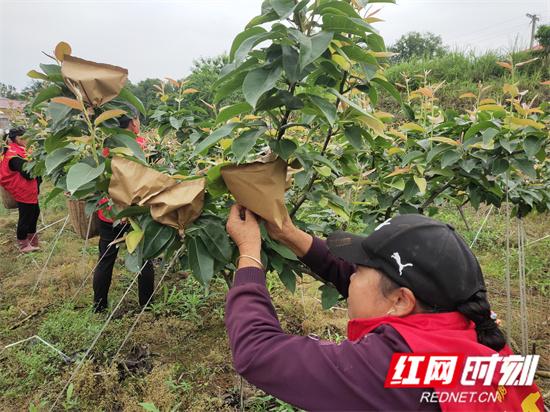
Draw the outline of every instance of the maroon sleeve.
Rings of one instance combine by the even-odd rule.
[[[308,252],[300,260],[312,270],[316,274],[325,280],[333,284],[344,298],[348,298],[348,289],[351,275],[356,271],[355,265],[349,263],[333,255],[328,248],[325,241],[317,237],[313,237],[313,242]]]
[[[256,268],[243,268],[236,273],[234,284],[227,296],[225,318],[235,369],[249,382],[277,398],[303,409],[315,411],[326,410],[419,410],[420,392],[416,390],[384,389],[384,382],[393,352],[410,352],[409,348],[400,335],[390,325],[384,325],[357,342],[346,341],[336,344],[311,337],[287,335],[282,330],[265,284],[264,272]]]

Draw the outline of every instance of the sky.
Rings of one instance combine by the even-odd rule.
[[[129,70],[131,81],[137,82],[146,78],[181,78],[188,74],[194,59],[215,56],[228,51],[235,36],[242,31],[249,20],[260,13],[261,0],[19,0],[0,0],[0,82],[12,85],[20,90],[31,82],[26,73],[49,60],[41,51],[51,53],[57,43],[62,40],[72,45],[73,55],[90,60],[122,66]],[[492,49],[507,51],[528,45],[530,34],[530,21],[524,14],[533,13],[541,16],[540,24],[550,24],[550,0],[397,0],[397,5],[385,5],[377,16],[386,21],[375,26],[390,45],[402,35],[410,31],[431,32],[442,36],[444,43],[452,49],[482,51]],[[382,7],[373,3],[373,10]]]

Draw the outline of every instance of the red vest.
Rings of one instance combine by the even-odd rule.
[[[19,171],[12,171],[9,167],[9,160],[15,157],[26,159],[27,156],[25,148],[15,143],[10,143],[7,150],[0,163],[0,185],[4,187],[12,196],[17,202],[32,204],[38,203],[38,184],[36,179],[28,180],[23,177]]]
[[[411,315],[403,318],[395,317],[385,317],[370,319],[353,319],[348,324],[348,340],[355,341],[371,332],[382,324],[388,324],[398,331],[414,353],[455,354],[463,354],[467,356],[490,356],[496,354],[494,350],[477,342],[477,337],[474,323],[457,312],[436,314],[423,314]],[[534,384],[530,386],[513,386],[499,387],[498,382],[500,374],[496,373],[491,386],[476,385],[472,386],[462,386],[459,381],[454,388],[433,388],[438,395],[444,392],[488,392],[497,393],[497,402],[487,403],[458,403],[454,401],[438,402],[443,412],[452,411],[511,411],[535,412],[544,410],[542,397],[538,387]],[[502,356],[511,355],[512,351],[507,346],[498,353]],[[450,395],[445,398],[453,399]]]

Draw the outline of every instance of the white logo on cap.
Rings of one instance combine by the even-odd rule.
[[[380,229],[385,226],[387,226],[391,224],[391,220],[393,219],[389,218],[391,219],[388,219],[384,222],[378,226],[376,227],[374,231],[378,231]]]
[[[413,265],[412,263],[402,264],[401,262],[401,258],[398,252],[396,252],[391,255],[391,258],[395,260],[397,263],[399,267],[399,272],[401,277],[402,276],[402,272],[404,268],[409,267],[413,267]]]

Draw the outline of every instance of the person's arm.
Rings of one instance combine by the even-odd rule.
[[[265,284],[265,274],[260,268],[245,268],[237,271],[232,289],[227,293],[225,319],[235,370],[249,382],[279,399],[301,408],[314,411],[325,410],[414,410],[418,408],[419,394],[402,392],[384,388],[384,382],[393,352],[411,352],[409,348],[397,332],[389,326],[383,327],[383,332],[370,334],[357,342],[346,341],[336,344],[311,337],[287,335],[282,330]]]
[[[8,165],[11,170],[15,172],[19,172],[25,179],[29,180],[33,180],[33,179],[28,172],[24,171],[23,166],[25,165],[26,161],[23,159],[19,157],[14,157],[9,160],[9,161]]]
[[[317,275],[326,281],[332,283],[344,298],[347,298],[350,278],[356,269],[355,265],[349,263],[333,255],[329,250],[325,241],[310,235],[296,227],[293,223],[288,215],[283,224],[282,231],[274,225],[267,223],[266,227],[270,236],[271,237],[291,249],[296,256]]]
[[[333,255],[328,248],[325,241],[317,237],[313,237],[312,245],[308,251],[300,260],[316,274],[326,281],[332,283],[344,298],[348,298],[348,290],[351,276],[355,273],[356,269],[355,265],[349,263]]]

